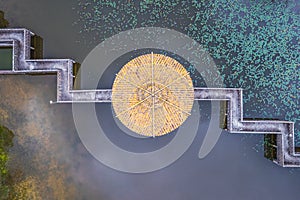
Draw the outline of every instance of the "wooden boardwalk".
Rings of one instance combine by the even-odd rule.
[[[226,124],[221,126],[230,133],[257,134],[271,135],[273,139],[271,145],[265,145],[265,151],[268,152],[272,147],[272,156],[270,158],[277,164],[284,167],[300,167],[300,154],[295,152],[294,133],[294,122],[271,120],[245,120],[243,117],[243,93],[242,89],[230,88],[194,88],[194,100],[198,101],[205,100],[210,100],[225,101],[223,109],[223,115],[221,120]],[[30,56],[31,51],[35,50],[31,43],[31,39],[35,34],[26,29],[0,29],[0,47],[10,47],[13,49],[12,70],[0,70],[0,74],[38,74],[57,73],[57,96],[56,103],[84,103],[95,102],[100,103],[107,102],[111,102],[112,93],[111,89],[87,90],[74,90],[73,85],[73,66],[75,62],[69,59],[45,59],[33,60]],[[216,126],[219,125],[216,121]]]

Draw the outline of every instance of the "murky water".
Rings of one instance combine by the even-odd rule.
[[[14,186],[21,194],[25,187],[36,199],[102,199],[106,200],[171,199],[181,200],[216,199],[299,199],[300,171],[282,168],[265,159],[261,150],[256,151],[256,146],[260,143],[262,136],[253,135],[246,137],[242,135],[231,135],[224,132],[213,151],[204,160],[199,160],[197,155],[207,129],[207,123],[210,115],[209,102],[200,102],[201,118],[200,126],[196,139],[190,148],[180,159],[170,166],[157,172],[145,174],[130,174],[118,172],[107,167],[100,163],[91,156],[80,142],[73,121],[71,104],[49,104],[49,100],[56,100],[56,76],[28,76],[18,75],[16,76],[0,76],[0,123],[14,132],[14,145],[11,149],[10,155],[9,168]],[[113,24],[105,23],[101,25],[97,21],[92,23],[85,22],[82,14],[92,12],[83,9],[82,5],[90,1],[82,1],[81,5],[75,1],[44,0],[40,1],[29,0],[25,2],[0,0],[0,9],[5,11],[8,19],[14,27],[25,27],[32,30],[44,38],[45,58],[73,58],[81,63],[91,49],[103,39],[117,32],[117,28],[110,31]],[[129,138],[122,136],[123,140],[118,140],[119,133],[112,133],[111,139],[120,146],[125,148],[129,145],[131,150],[144,151],[151,149],[151,140],[147,146],[144,141],[136,144]],[[282,107],[281,104],[288,99],[271,102],[281,109],[277,112],[273,107],[263,110],[267,113],[259,114],[255,117],[264,117],[271,115],[282,117],[286,117],[285,112],[288,106]],[[177,30],[191,24],[196,26],[200,24],[190,22],[188,16],[183,13],[175,13],[174,20],[179,23]],[[97,105],[98,112],[103,112],[99,118],[105,121],[101,116],[112,116],[109,104]],[[172,139],[172,134],[161,138],[157,138],[153,148],[158,148]],[[243,87],[257,79],[239,78],[241,82],[235,83],[236,87]],[[236,73],[233,78],[251,74],[250,68],[244,68]],[[140,24],[141,26],[150,24],[159,25],[161,18],[153,18]],[[122,3],[123,7],[112,11],[120,17],[127,5]],[[285,71],[274,75],[274,81],[290,74]],[[245,107],[249,115],[257,113],[249,103]],[[73,23],[78,21],[81,15],[81,23],[87,25],[86,30],[81,30],[81,26]],[[230,75],[233,68],[222,71],[229,76],[225,80],[231,81]],[[180,5],[167,4],[169,8],[179,11]],[[90,4],[100,10],[105,15],[103,5]],[[255,100],[251,95],[256,89],[247,93],[250,103]],[[295,76],[290,82],[292,86],[300,80]],[[212,48],[212,54],[218,57],[219,52]],[[295,19],[299,18],[299,10],[295,9]],[[294,108],[299,108],[299,94]],[[207,3],[207,12],[211,11],[211,3]],[[246,65],[249,61],[242,59],[241,64]],[[164,7],[161,12],[168,13],[168,8]],[[252,9],[257,10],[253,4],[247,3]],[[299,69],[295,67],[293,73],[297,75]],[[190,26],[189,34],[193,36],[193,30]],[[96,30],[85,33],[94,26]],[[151,8],[143,8],[147,12],[151,12]],[[222,58],[217,63],[222,66]],[[276,94],[271,87],[265,86],[272,89],[272,95]],[[284,91],[284,87],[277,90]],[[254,53],[248,50],[249,55]],[[174,23],[170,28],[176,27]],[[97,36],[96,32],[103,34]],[[140,0],[133,3],[139,4]],[[144,19],[142,14],[139,19]],[[294,90],[289,92],[294,95]],[[190,8],[188,2],[186,8]],[[236,34],[236,38],[242,37]],[[270,104],[266,101],[264,105]]]

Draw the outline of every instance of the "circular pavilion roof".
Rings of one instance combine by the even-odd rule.
[[[187,71],[179,62],[172,58],[164,55],[151,53],[139,56],[125,64],[116,76],[112,89],[112,105],[117,118],[129,129],[139,134],[146,136],[161,136],[171,132],[179,127],[188,117],[192,108],[194,100],[194,91],[192,81]]]

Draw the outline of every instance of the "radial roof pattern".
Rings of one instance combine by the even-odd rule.
[[[155,54],[151,53],[137,57],[126,64],[118,73],[114,82],[112,90],[112,105],[117,117],[126,127],[139,134],[147,136],[160,136],[169,133],[179,127],[187,118],[190,114],[194,99],[194,91],[192,81],[189,74],[183,66],[173,58],[160,54]]]

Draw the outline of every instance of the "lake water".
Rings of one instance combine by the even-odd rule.
[[[279,167],[263,157],[262,144],[263,135],[234,135],[223,132],[213,151],[203,160],[198,159],[198,153],[207,129],[211,113],[209,101],[199,103],[201,114],[199,130],[193,144],[183,156],[170,166],[155,172],[144,174],[132,174],[115,171],[100,163],[90,155],[80,141],[73,120],[71,104],[49,104],[49,100],[56,100],[56,76],[37,76],[0,76],[0,123],[15,132],[14,145],[11,149],[10,156],[9,169],[17,188],[24,187],[43,199],[102,199],[106,200],[171,199],[181,200],[216,199],[241,199],[245,200],[264,199],[299,199],[300,173],[299,169],[288,169]],[[25,2],[0,0],[0,9],[4,11],[12,27],[26,27],[44,38],[45,58],[72,58],[79,62],[101,41],[121,31],[136,27],[149,26],[157,26],[171,28],[187,34],[202,44],[210,52],[218,66],[227,87],[241,87],[245,89],[245,108],[246,116],[284,119],[295,121],[299,136],[299,62],[299,7],[296,1],[279,2],[260,1],[212,1],[199,3],[184,1],[166,1],[162,6],[156,1],[116,1],[104,2],[64,0],[42,1],[29,0]],[[173,135],[141,141],[122,135],[122,132],[112,132],[110,138],[121,147],[142,152],[161,147],[172,139]],[[113,116],[109,104],[96,104],[101,123],[114,123],[106,120]],[[110,84],[111,77],[104,77]]]

